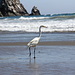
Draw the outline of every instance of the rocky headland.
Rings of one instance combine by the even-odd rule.
[[[22,4],[21,2],[20,4],[20,0],[0,0],[0,17],[11,16],[24,16],[37,15],[41,15],[39,9],[38,11],[37,7],[34,6],[32,9],[30,15]]]

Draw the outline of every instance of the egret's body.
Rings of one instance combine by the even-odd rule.
[[[30,41],[27,45],[29,46],[27,47],[36,47],[36,46],[38,43],[40,39],[40,37],[35,37],[34,39]]]
[[[36,45],[38,44],[41,37],[41,29],[42,27],[47,28],[47,27],[42,25],[42,26],[39,27],[39,35],[40,36],[36,37],[30,41],[27,45],[29,48],[29,52],[29,56],[31,56],[31,49],[30,48],[33,47],[34,47],[34,59],[35,57],[35,53]]]

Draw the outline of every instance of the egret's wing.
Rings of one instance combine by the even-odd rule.
[[[40,39],[41,38],[37,37],[35,38],[28,43],[27,45],[30,46],[36,46],[38,43]]]

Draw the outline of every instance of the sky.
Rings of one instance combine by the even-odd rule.
[[[55,14],[68,13],[75,13],[75,0],[20,0],[20,1],[24,6],[28,12],[29,13],[31,13],[31,8],[32,10],[33,6],[35,6],[39,9],[41,14],[43,15],[44,14]]]

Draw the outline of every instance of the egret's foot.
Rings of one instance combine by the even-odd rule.
[[[34,59],[36,58],[35,56]]]

